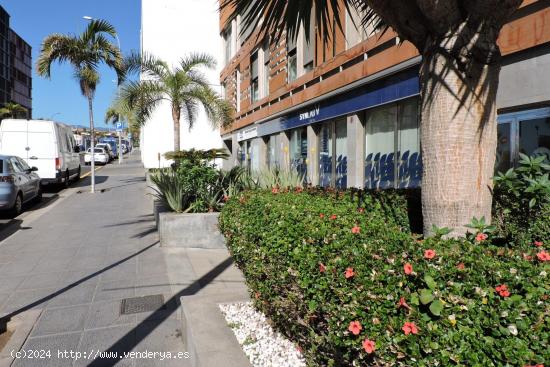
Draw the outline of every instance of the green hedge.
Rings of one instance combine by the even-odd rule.
[[[550,360],[547,342],[549,335],[549,298],[548,264],[538,259],[537,254],[545,250],[532,244],[510,248],[496,247],[485,241],[473,243],[464,240],[416,239],[404,224],[404,199],[396,194],[369,196],[361,209],[345,194],[321,194],[317,192],[259,192],[255,191],[231,198],[222,211],[220,225],[236,263],[243,271],[256,306],[269,317],[277,328],[299,346],[311,366],[526,366]],[[425,259],[426,249],[436,251],[432,259]],[[412,266],[413,273],[406,275],[407,263]]]

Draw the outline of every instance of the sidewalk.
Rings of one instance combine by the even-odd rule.
[[[96,177],[98,194],[89,194],[85,179],[80,188],[72,188],[74,193],[15,234],[0,243],[0,315],[17,316],[30,309],[39,309],[41,313],[22,350],[51,350],[51,359],[16,359],[13,366],[79,366],[83,365],[162,366],[187,366],[189,361],[184,359],[136,358],[94,359],[97,351],[120,352],[184,352],[179,297],[187,295],[215,294],[223,291],[247,293],[242,278],[225,250],[184,250],[159,248],[151,201],[147,196],[143,169],[138,160],[138,151],[121,166],[116,163],[99,170]],[[151,311],[125,314],[121,314],[121,301],[129,297],[162,295],[165,304],[160,308],[153,298],[141,299],[150,303]],[[82,352],[82,359],[57,357],[64,351]],[[146,304],[133,305],[130,299],[127,304],[129,311],[140,311]]]

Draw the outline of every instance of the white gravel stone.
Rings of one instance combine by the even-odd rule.
[[[264,314],[254,309],[251,303],[245,303],[223,304],[218,305],[228,324],[232,329],[240,345],[254,367],[306,367],[305,359],[295,345],[278,332],[275,331],[268,323]]]

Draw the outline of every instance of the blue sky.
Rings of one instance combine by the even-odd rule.
[[[33,67],[39,53],[42,40],[51,33],[81,33],[88,22],[81,18],[86,15],[107,20],[114,25],[118,33],[122,49],[125,54],[133,50],[139,50],[140,36],[141,0],[51,0],[47,1],[37,0],[0,0],[0,3],[10,15],[10,26],[31,45],[33,57]],[[87,102],[81,94],[77,82],[73,79],[70,67],[64,65],[60,66],[56,64],[52,70],[52,77],[50,81],[39,77],[33,68],[33,118],[50,118],[70,124],[88,126],[89,122],[88,117]],[[116,92],[116,84],[112,81],[116,78],[115,73],[106,68],[100,68],[102,80],[96,92],[94,111],[96,125],[105,127],[104,114]]]

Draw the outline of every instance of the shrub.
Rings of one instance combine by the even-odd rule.
[[[310,365],[329,366],[466,366],[526,366],[550,360],[547,342],[550,330],[548,300],[549,294],[548,265],[535,255],[545,248],[528,244],[511,247],[497,247],[480,237],[476,240],[434,238],[419,240],[400,224],[403,220],[386,209],[390,202],[383,194],[367,195],[360,209],[349,194],[324,193],[313,190],[286,192],[274,191],[245,192],[229,200],[222,212],[220,225],[236,263],[243,271],[256,307],[266,314],[280,331],[300,346]],[[402,199],[394,193],[397,205],[401,206]]]
[[[544,162],[546,156],[531,157],[521,154],[521,158],[518,168],[509,170],[505,173],[500,173],[494,178],[495,184],[493,206],[493,222],[497,228],[496,235],[505,242],[517,244],[528,244],[536,240],[550,243],[550,182],[549,178],[550,166]]]

